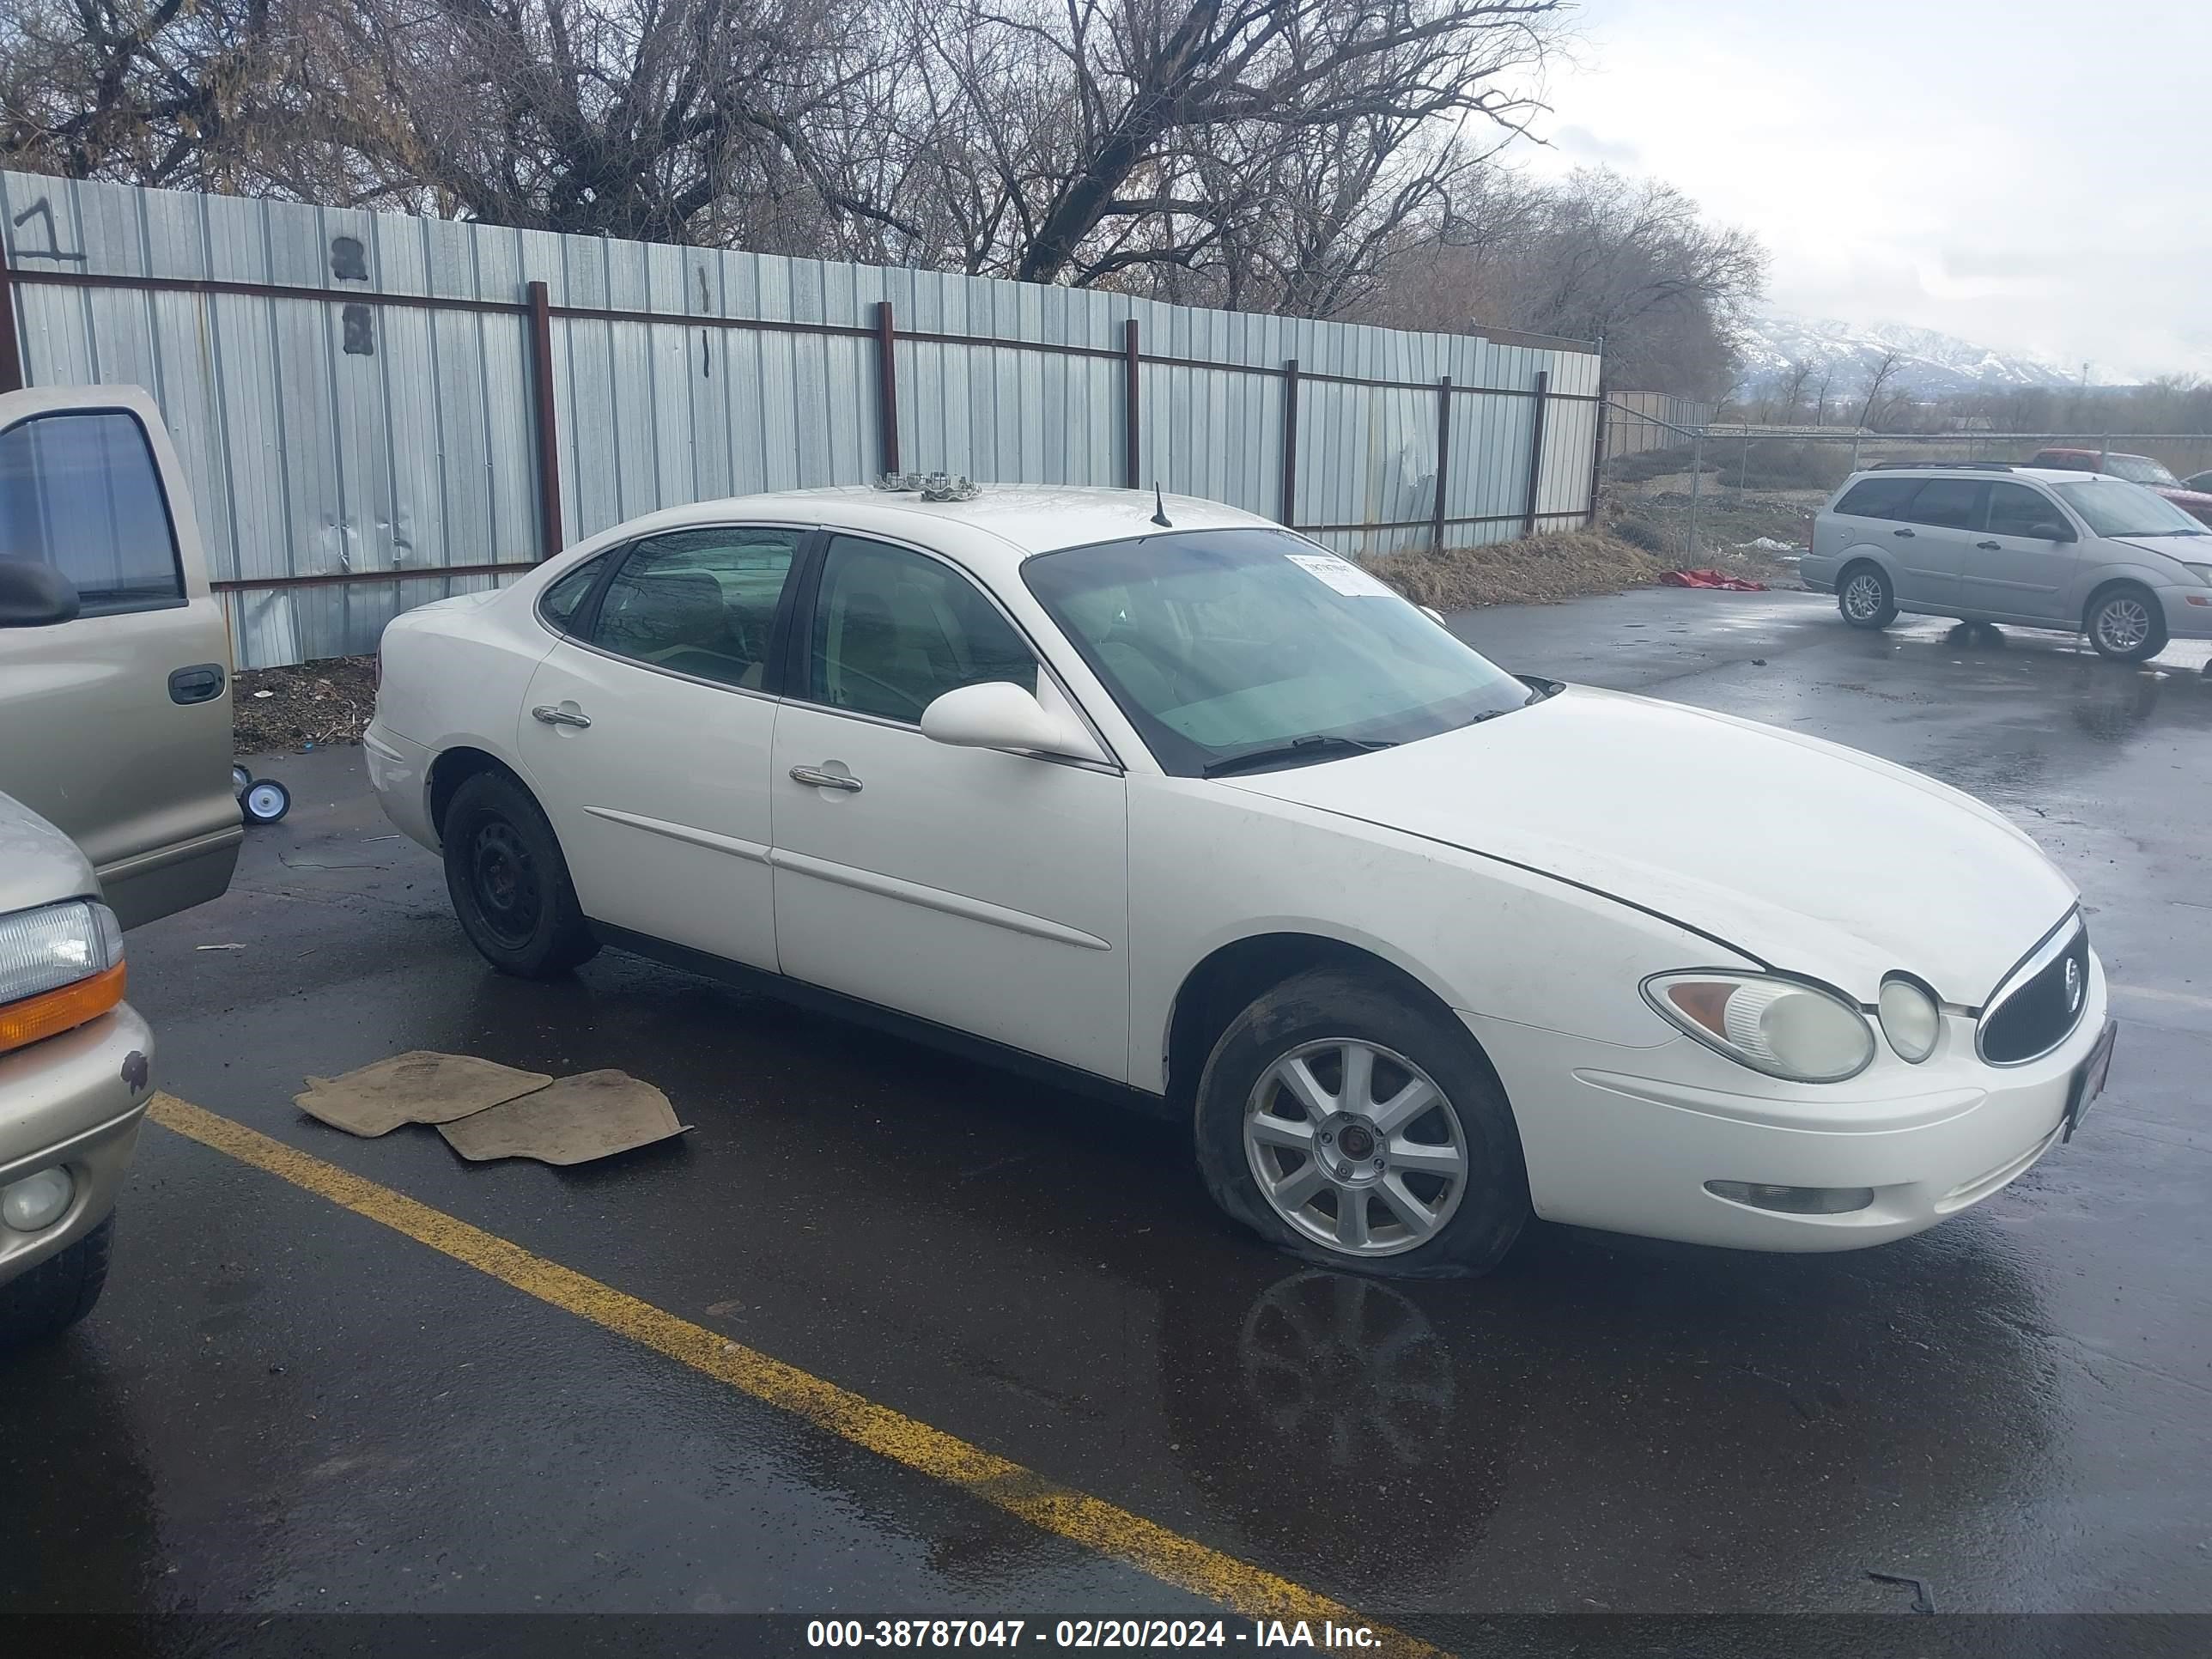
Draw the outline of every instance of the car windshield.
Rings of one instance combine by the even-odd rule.
[[[2114,454],[2107,458],[2105,470],[2123,479],[2140,484],[2172,486],[2178,484],[2178,480],[2165,465],[2148,457]]]
[[[2116,478],[2103,478],[2094,481],[2058,483],[2056,491],[2085,520],[2094,534],[2108,537],[2201,534],[2203,527],[2180,508],[2142,486]]]
[[[1165,769],[1178,775],[1306,763],[1436,735],[1528,704],[1535,695],[1359,568],[1288,532],[1256,527],[1171,533],[1064,550],[1025,561],[1024,580],[1104,684]]]

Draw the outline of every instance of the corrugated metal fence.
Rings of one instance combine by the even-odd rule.
[[[1714,419],[1717,407],[1664,392],[1614,391],[1608,393],[1604,449],[1606,459],[1671,446],[1683,441],[1668,429],[1704,427]]]
[[[0,384],[138,383],[157,398],[187,467],[242,667],[367,651],[398,610],[492,583],[570,542],[651,508],[767,489],[864,481],[888,469],[955,471],[986,482],[1123,483],[1213,497],[1270,514],[1353,555],[1487,541],[1583,521],[1589,512],[1601,397],[1599,358],[1576,342],[1417,333],[1175,307],[1097,292],[0,173]]]

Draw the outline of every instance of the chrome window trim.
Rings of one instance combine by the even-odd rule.
[[[1975,1048],[1978,1058],[1993,1067],[2011,1068],[2034,1063],[2057,1049],[2078,1030],[2088,1001],[2085,992],[2082,1010],[2076,1012],[2074,1020],[2056,1040],[2039,1052],[2011,1060],[1994,1060],[1984,1052],[1984,1037],[1987,1024],[2023,988],[2072,948],[2077,939],[2086,937],[2086,922],[2077,904],[2004,976],[1985,1000],[1976,1024]]]

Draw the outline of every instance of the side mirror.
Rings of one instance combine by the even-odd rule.
[[[1020,750],[1096,761],[1105,759],[1087,729],[1071,714],[1049,710],[1034,696],[1013,682],[992,681],[966,686],[942,694],[926,708],[920,725],[924,736],[947,745]]]
[[[2029,536],[2053,542],[2072,542],[2077,538],[2070,527],[2055,521],[2040,521],[2030,526],[2028,532]]]
[[[70,580],[46,564],[27,561],[0,559],[0,628],[49,626],[73,621],[79,614],[81,599]]]

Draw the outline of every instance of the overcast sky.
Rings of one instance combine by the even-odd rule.
[[[1753,229],[1773,254],[1770,300],[1783,309],[1858,323],[1905,321],[2074,367],[2089,360],[2099,381],[2212,370],[2212,119],[2204,88],[2212,72],[2212,3],[1957,0],[1585,0],[1577,21],[1583,43],[1547,76],[1552,113],[1536,125],[1555,148],[1526,161],[1545,171],[1595,162],[1667,179],[1698,199],[1711,216]]]

